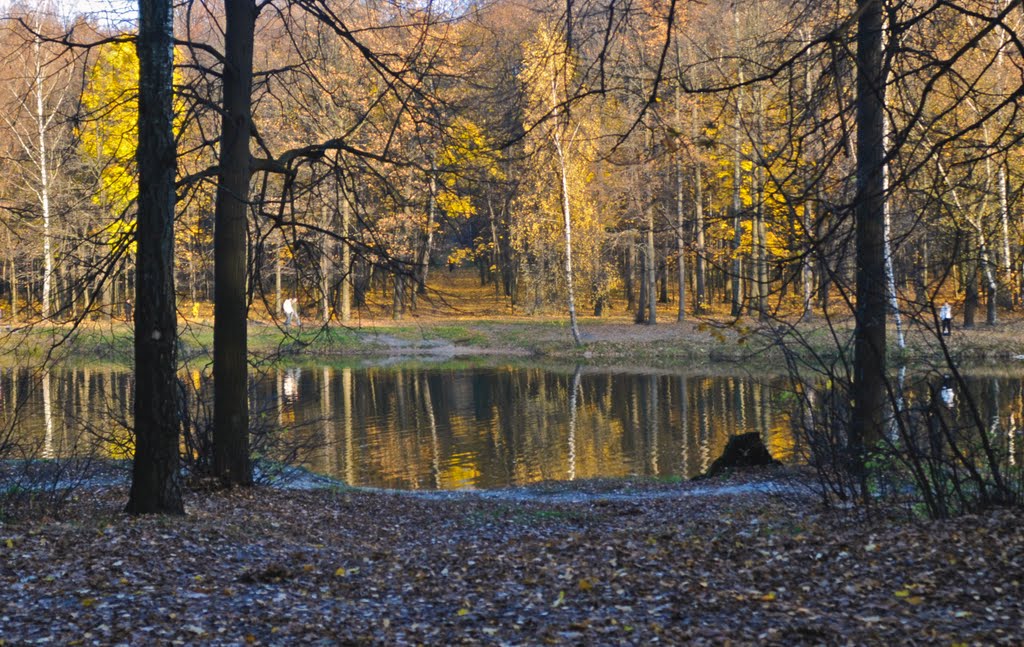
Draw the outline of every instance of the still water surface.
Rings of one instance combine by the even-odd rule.
[[[547,480],[634,476],[689,478],[705,470],[732,434],[757,431],[777,458],[790,459],[800,452],[792,431],[793,401],[784,378],[609,371],[605,369],[478,368],[462,370],[388,367],[345,369],[325,368],[284,368],[254,377],[251,393],[253,427],[272,431],[278,455],[295,449],[300,463],[352,485],[412,489],[495,488]],[[131,455],[130,436],[123,427],[130,419],[131,373],[104,369],[54,370],[45,375],[25,369],[0,370],[0,423],[13,430],[28,454],[63,457],[88,451],[116,457]],[[1021,417],[1022,378],[988,378],[972,381],[995,416],[994,424],[1012,428]],[[185,380],[205,393],[209,383],[194,373]]]

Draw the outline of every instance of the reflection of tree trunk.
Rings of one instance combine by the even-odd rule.
[[[435,489],[441,489],[442,485],[441,476],[441,449],[436,419],[432,402],[432,394],[430,385],[429,376],[425,373],[421,373],[421,378],[424,389],[423,392],[423,399],[431,436],[432,462],[432,471],[434,478]]]
[[[690,458],[689,451],[689,436],[690,432],[689,423],[688,396],[688,381],[685,375],[678,376],[679,424],[680,450],[681,468],[678,475],[684,478],[689,478],[690,474],[689,467]]]
[[[710,395],[708,392],[709,386],[708,379],[698,381],[696,394],[697,402],[698,432],[697,438],[698,444],[699,466],[699,473],[705,473],[709,467],[711,462],[709,436],[708,402]]]
[[[332,399],[331,384],[332,372],[331,368],[323,367],[322,372],[322,379],[320,403],[321,407],[321,423],[323,427],[323,440],[322,444],[324,468],[327,474],[337,477],[336,468],[337,438]]]
[[[45,433],[43,452],[43,459],[51,459],[56,457],[54,445],[54,427],[52,407],[51,388],[51,375],[49,369],[44,369],[41,373],[41,379]]]
[[[356,486],[355,451],[355,447],[352,404],[353,406],[353,368],[342,368],[341,375],[342,406],[344,410],[343,419],[345,438],[345,483],[351,486]]]
[[[646,398],[647,404],[646,416],[647,420],[646,430],[649,434],[648,449],[648,461],[651,475],[657,476],[659,474],[658,451],[659,416],[658,399],[658,378],[654,375],[648,375],[645,380],[648,393]]]
[[[577,426],[577,421],[578,393],[580,389],[581,375],[582,369],[581,365],[577,364],[574,371],[571,387],[569,402],[570,417],[569,421],[568,458],[569,463],[568,468],[568,480],[575,480],[577,476],[577,440],[576,436]]]

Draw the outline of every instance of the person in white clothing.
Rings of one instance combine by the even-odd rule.
[[[939,316],[941,323],[941,334],[944,336],[948,336],[951,334],[952,314],[950,303],[946,302],[940,308]]]
[[[301,321],[297,310],[295,298],[286,298],[282,304],[282,309],[285,315],[285,326],[290,326],[293,321],[301,327]]]

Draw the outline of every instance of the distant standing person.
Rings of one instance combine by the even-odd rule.
[[[940,309],[939,315],[941,322],[941,334],[944,336],[950,336],[952,323],[952,312],[950,304],[948,302],[944,302]]]
[[[282,303],[282,308],[286,318],[285,323],[286,327],[291,325],[293,321],[301,327],[301,322],[297,310],[295,298],[288,298]]]
[[[129,322],[133,322],[133,305],[130,299],[126,299],[124,306],[125,319]]]

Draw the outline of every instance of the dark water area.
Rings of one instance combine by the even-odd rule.
[[[290,368],[268,371],[253,376],[250,399],[253,429],[271,441],[270,458],[294,456],[300,464],[354,486],[418,489],[496,488],[546,481],[606,477],[688,478],[703,472],[720,453],[731,434],[758,432],[774,456],[784,461],[801,460],[801,442],[793,426],[800,418],[790,382],[783,377],[626,372],[589,368],[558,370],[515,367],[456,369],[384,367],[342,368]],[[0,370],[0,418],[7,440],[6,458],[95,455],[118,458],[131,457],[131,373],[105,369],[52,370],[45,374],[27,369]],[[994,432],[1013,442],[1022,416],[1024,370],[1020,377],[969,378],[968,388]],[[908,392],[908,401],[942,393],[943,405],[956,414],[965,395],[924,382]],[[197,373],[182,373],[183,382],[193,387],[190,409],[209,394],[209,382]]]

